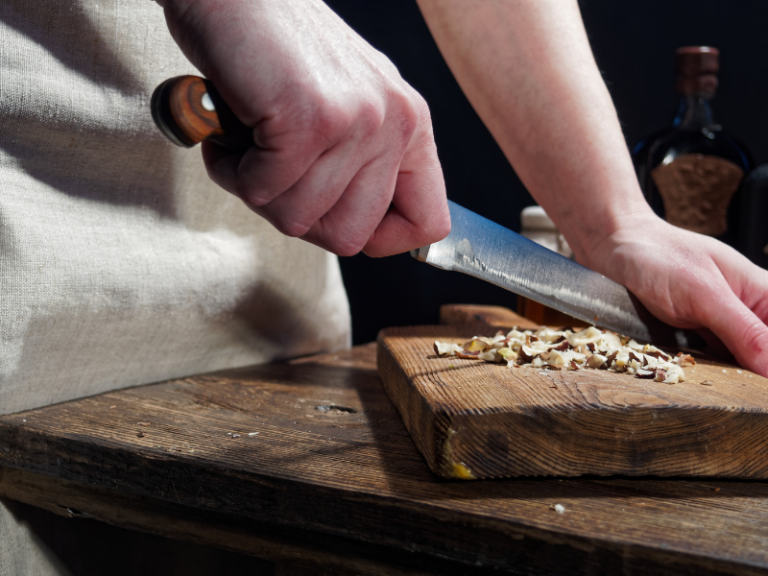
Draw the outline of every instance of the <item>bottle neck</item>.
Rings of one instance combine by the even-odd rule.
[[[696,94],[685,94],[681,95],[679,108],[676,116],[673,122],[673,127],[685,130],[696,131],[705,128],[713,128],[717,125],[714,120],[711,105],[711,100],[713,96],[709,94],[705,95],[700,93]]]

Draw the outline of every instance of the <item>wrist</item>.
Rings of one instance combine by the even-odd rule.
[[[615,188],[610,193],[600,194],[584,194],[585,202],[562,204],[555,208],[554,220],[565,237],[579,262],[596,271],[604,273],[609,254],[627,237],[634,237],[653,226],[659,219],[647,203],[635,183],[631,182],[624,190],[616,193]]]
[[[588,233],[582,232],[583,240],[579,247],[579,251],[574,250],[578,261],[589,268],[614,279],[617,272],[616,267],[615,256],[621,252],[624,245],[638,242],[648,235],[652,235],[662,221],[643,200],[643,205],[628,206],[626,210],[619,214],[607,214],[600,218],[596,218]]]

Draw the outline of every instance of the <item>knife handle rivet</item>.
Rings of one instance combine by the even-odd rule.
[[[207,111],[211,112],[215,112],[216,109],[212,100],[207,90],[201,97],[201,104],[203,108]]]

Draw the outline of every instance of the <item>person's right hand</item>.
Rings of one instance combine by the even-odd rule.
[[[438,241],[449,233],[450,223],[441,168],[436,153],[428,107],[420,95],[403,80],[392,63],[363,40],[320,0],[163,0],[166,19],[173,36],[191,62],[212,82],[238,118],[253,130],[255,146],[243,154],[233,154],[204,142],[203,153],[210,177],[223,188],[236,195],[285,234],[302,238],[341,256],[363,251],[372,256],[390,255]]]

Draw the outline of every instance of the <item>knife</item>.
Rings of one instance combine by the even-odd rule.
[[[414,258],[442,269],[462,272],[491,283],[581,320],[642,341],[687,348],[686,335],[653,317],[626,288],[599,274],[449,201],[452,229],[444,240],[410,251]],[[162,133],[177,145],[191,147],[204,139],[235,152],[242,152],[254,145],[251,131],[238,120],[209,81],[195,76],[182,76],[166,80],[154,91],[151,102],[153,120]]]

